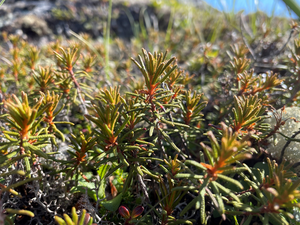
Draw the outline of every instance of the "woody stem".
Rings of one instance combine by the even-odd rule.
[[[74,73],[72,69],[70,69],[68,70],[72,80],[78,93],[78,96],[82,106],[82,108],[84,112],[84,114],[88,114],[88,112],[84,101],[81,95],[81,90],[80,86],[77,81],[75,77]]]

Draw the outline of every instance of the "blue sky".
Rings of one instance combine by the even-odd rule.
[[[231,11],[233,8],[233,4],[234,6],[234,11],[237,12],[241,10],[245,10],[245,13],[253,12],[257,10],[258,9],[265,12],[269,15],[271,15],[273,10],[274,10],[274,14],[277,16],[283,16],[297,18],[297,17],[293,12],[289,12],[289,11],[282,0],[230,0],[203,0],[206,2],[216,8],[220,10]],[[300,5],[300,0],[294,0],[299,3]]]

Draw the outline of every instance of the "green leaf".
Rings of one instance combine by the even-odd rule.
[[[65,104],[61,104],[63,105],[59,108],[61,109],[59,109],[53,114],[53,118],[55,118],[62,110],[65,106]]]
[[[161,129],[159,128],[160,131],[166,141],[170,144],[173,149],[179,153],[183,153],[181,151],[172,140],[167,133],[166,133]],[[183,156],[187,157],[186,155]]]
[[[205,206],[205,188],[204,188],[200,191],[199,195],[200,209],[200,213],[201,223],[204,224],[205,224],[206,219]]]
[[[116,211],[119,207],[122,199],[123,193],[120,193],[120,194],[111,200],[103,202],[100,203],[108,210],[111,211],[115,212],[113,211]]]
[[[109,169],[111,167],[107,164],[103,165],[101,165],[97,171],[98,174],[101,180],[102,180]]]
[[[199,202],[200,200],[200,195],[199,195],[191,201],[185,208],[181,211],[180,216],[182,216],[196,204],[196,202]]]
[[[24,143],[24,147],[28,147],[29,149],[33,151],[33,153],[34,153],[39,156],[43,158],[48,159],[48,155],[45,153],[39,148],[35,146],[30,144],[31,143],[25,142]]]
[[[83,208],[82,212],[78,225],[84,225],[84,221],[86,216],[86,210],[84,209]]]
[[[204,176],[203,175],[199,175],[187,173],[179,173],[175,175],[175,178],[188,178],[199,179],[203,179]]]
[[[233,184],[241,189],[243,189],[243,188],[242,184],[238,181],[230,177],[220,174],[218,174],[218,178],[219,178]]]
[[[76,208],[74,207],[72,207],[72,212],[71,210],[72,217],[72,221],[73,221],[75,225],[78,223],[78,216],[76,212]]]
[[[34,217],[35,216],[33,212],[26,210],[22,210],[14,209],[6,208],[5,210],[9,213],[15,214],[24,215],[31,217]]]
[[[263,225],[269,225],[269,214],[266,213],[263,218],[262,223],[263,221]],[[282,223],[277,223],[280,224]]]
[[[235,225],[239,225],[239,224],[238,220],[236,216],[233,216],[234,218]]]
[[[84,193],[86,193],[86,189],[87,187],[87,192],[89,196],[90,197],[94,200],[97,201],[97,195],[95,189],[96,188],[94,182],[88,182],[81,176],[79,176],[78,181],[78,186],[76,186],[72,187],[70,191],[73,193],[79,192]],[[99,187],[98,194],[99,198],[104,198],[105,196],[105,179],[102,179],[101,182],[104,182],[100,184],[100,189]],[[83,175],[85,175],[88,180],[92,180],[92,179],[94,176],[92,172],[84,172]],[[76,174],[75,173],[71,180],[76,180]]]
[[[127,117],[123,123],[115,133],[115,136],[118,136],[120,132],[121,132],[125,129],[124,128],[130,119],[132,117],[128,116]]]
[[[53,103],[51,102],[49,102],[45,105],[39,110],[34,118],[34,119],[37,118],[45,112]]]
[[[196,167],[200,169],[201,170],[207,170],[204,166],[197,162],[193,160],[186,160],[185,162],[186,166],[188,164]]]
[[[92,225],[93,223],[93,217],[90,217],[90,219],[87,225]]]
[[[238,202],[240,202],[240,200],[231,190],[227,188],[215,181],[212,181],[212,183],[218,187],[220,191],[226,194],[227,195],[228,195]]]
[[[29,157],[25,157],[24,159],[25,165],[26,174],[30,179],[31,175],[31,167],[29,159]]]
[[[217,186],[214,182],[211,182],[211,186],[213,190],[213,192],[215,196],[211,196],[211,197],[215,197],[217,201],[218,205],[216,205],[218,211],[222,216],[223,217],[225,216],[224,212],[225,213],[224,203],[220,194],[219,190]]]
[[[67,223],[67,225],[74,225],[71,218],[66,214],[63,214],[64,218]]]
[[[286,5],[290,7],[289,8],[295,12],[298,17],[300,17],[300,7],[298,3],[294,0],[283,0]]]
[[[17,174],[23,176],[25,176],[25,172],[21,170],[13,170],[8,172],[2,173],[1,172],[0,177],[3,177],[8,176],[13,174]]]
[[[172,191],[188,191],[186,190],[190,191],[194,191],[198,190],[198,188],[194,186],[179,186],[172,188]]]
[[[0,162],[0,168],[4,167],[8,165],[12,165],[14,162],[19,160],[27,156],[30,156],[28,155],[22,155],[16,156],[20,158],[15,159],[16,157],[14,158],[13,157],[18,153],[16,149],[15,151],[11,152],[4,156],[1,155]],[[1,147],[0,149],[1,151]]]
[[[10,185],[3,189],[2,188],[2,192],[4,192],[10,189],[15,188],[24,184],[35,180],[39,180],[43,178],[39,177],[35,177],[33,178],[29,178],[18,182]]]
[[[46,134],[48,135],[43,135],[33,136],[29,136],[29,139],[44,139],[49,138],[53,138],[55,137],[51,134]]]
[[[63,219],[57,216],[54,216],[55,221],[60,225],[67,225]]]
[[[253,216],[251,215],[250,214],[244,222],[243,225],[250,225],[250,223],[252,220]]]

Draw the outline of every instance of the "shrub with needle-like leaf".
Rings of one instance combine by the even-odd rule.
[[[27,62],[27,66],[32,70],[34,70],[39,59],[40,50],[38,48],[34,46],[30,46],[28,52],[28,56],[29,60]]]
[[[251,156],[248,151],[244,151],[245,148],[249,146],[249,142],[246,140],[250,137],[245,136],[240,140],[238,140],[238,133],[233,133],[231,128],[227,128],[225,124],[221,123],[222,126],[223,136],[221,140],[221,147],[217,140],[210,130],[207,134],[209,139],[211,143],[211,148],[201,143],[201,145],[209,161],[209,164],[202,162],[201,165],[205,167],[209,177],[213,180],[217,179],[219,174],[222,174],[228,172],[233,172],[236,167],[232,165],[237,161],[241,161],[245,159],[250,158]]]
[[[52,69],[48,67],[44,67],[46,68],[40,66],[38,71],[33,70],[33,76],[35,80],[39,87],[39,91],[43,92],[44,93],[49,90],[50,90],[51,86],[54,82],[54,76]]]
[[[240,95],[244,94],[246,95],[250,95],[261,94],[265,91],[273,88],[281,84],[283,80],[284,79],[278,79],[278,74],[271,72],[271,73],[267,72],[265,77],[254,75],[254,70],[251,70],[249,74],[246,70],[244,73],[240,74],[237,75],[240,81],[239,94]]]
[[[87,111],[85,102],[82,96],[82,93],[81,88],[75,75],[83,73],[87,75],[88,76],[87,72],[81,71],[74,72],[74,66],[79,57],[78,50],[79,49],[74,48],[70,49],[69,47],[66,52],[62,46],[60,49],[62,53],[60,55],[59,53],[54,51],[54,52],[59,64],[61,65],[62,72],[66,70],[69,74],[70,78],[74,84],[75,87],[78,94],[79,99],[81,104],[83,108],[84,113],[86,114],[88,113]]]
[[[233,44],[235,45],[231,45],[231,48],[236,58],[243,58],[249,51],[249,49],[243,44]]]
[[[143,49],[143,58],[138,55],[138,61],[132,58],[134,62],[142,72],[145,82],[146,89],[136,91],[136,93],[126,93],[131,96],[137,98],[141,101],[135,105],[136,109],[131,110],[142,110],[145,114],[144,118],[150,126],[149,131],[150,137],[155,133],[158,137],[158,143],[163,153],[164,151],[162,144],[162,140],[169,144],[175,151],[182,153],[181,149],[176,146],[176,145],[170,137],[168,133],[161,129],[165,124],[182,130],[189,127],[188,125],[174,120],[171,112],[174,108],[178,108],[180,106],[172,98],[178,97],[176,93],[167,86],[168,80],[172,79],[174,82],[179,79],[182,73],[177,71],[176,58],[174,57],[168,60],[166,58],[167,52],[161,53],[154,52],[153,54]],[[171,97],[169,101],[167,97]]]
[[[159,91],[161,85],[168,79],[170,79],[170,75],[176,70],[177,66],[178,65],[174,65],[175,57],[173,57],[166,61],[167,52],[161,53],[154,52],[154,56],[149,52],[144,49],[142,49],[144,61],[140,55],[138,57],[138,61],[132,58],[133,61],[138,67],[142,73],[145,81],[146,86],[147,90],[140,90],[139,92],[146,95],[146,102],[150,103],[153,111],[155,110],[155,98],[157,98],[163,94],[167,93],[163,91]],[[178,79],[178,76],[175,78]]]
[[[183,103],[181,103],[181,108],[183,111],[183,117],[185,124],[189,125],[190,123],[194,121],[197,122],[200,120],[203,115],[202,116],[201,112],[205,107],[207,103],[207,102],[204,101],[200,102],[201,100],[202,94],[197,94],[196,92],[192,93],[191,94],[191,90],[190,90],[186,92],[184,98],[185,102]]]
[[[267,158],[268,170],[259,170],[251,169],[244,164],[250,176],[246,176],[243,172],[239,173],[249,186],[250,188],[241,195],[240,198],[241,202],[233,202],[235,209],[228,209],[227,213],[231,215],[245,215],[245,224],[249,224],[257,215],[263,224],[269,224],[270,221],[273,224],[282,224],[286,225],[291,224],[286,220],[295,218],[290,212],[296,207],[298,208],[300,205],[297,201],[300,196],[300,192],[298,189],[300,185],[300,179],[296,178],[296,174],[290,171],[291,165],[285,166],[285,161],[279,165],[274,161]],[[252,199],[250,198],[256,199],[257,202],[255,206],[250,206],[248,199]],[[266,175],[267,172],[270,175]],[[247,197],[247,200],[243,197]]]
[[[117,126],[118,124],[118,120],[120,116],[120,112],[122,108],[120,103],[113,107],[112,108],[110,104],[104,105],[100,102],[98,102],[98,106],[95,104],[93,104],[93,109],[95,112],[96,117],[94,117],[90,115],[85,115],[87,119],[88,119],[97,125],[97,128],[101,129],[100,130],[98,134],[99,139],[99,143],[103,150],[107,151],[114,147],[118,145],[117,140],[120,133],[125,126],[127,122],[128,121],[124,121],[121,126],[122,127]]]
[[[257,130],[259,129],[260,122],[261,124],[266,116],[262,114],[264,114],[266,110],[266,107],[261,103],[261,99],[259,99],[257,95],[253,95],[255,96],[239,96],[241,97],[234,96],[234,106],[233,110],[234,116],[234,121],[233,130],[242,133],[246,133],[252,132],[254,136],[254,134],[258,134]]]
[[[73,134],[71,134],[72,138],[70,139],[73,145],[72,144],[72,149],[76,150],[74,151],[68,150],[69,154],[73,157],[72,158],[70,162],[71,164],[68,170],[70,171],[69,174],[73,174],[75,170],[76,172],[76,182],[78,179],[79,175],[80,175],[85,179],[87,180],[86,176],[81,173],[86,171],[85,170],[87,164],[88,164],[91,158],[88,152],[92,150],[96,143],[96,137],[92,137],[90,134],[84,135],[81,131],[80,135],[80,139],[76,138]]]
[[[247,57],[242,58],[238,58],[234,57],[233,63],[231,60],[231,66],[236,75],[237,77],[237,75],[242,73],[245,72],[248,68],[250,64],[250,59],[245,58]],[[239,81],[239,78],[236,79]]]
[[[159,181],[160,193],[156,191],[158,197],[163,210],[161,217],[161,225],[184,223],[189,224],[189,221],[184,219],[175,219],[172,214],[176,207],[184,196],[186,195],[187,191],[183,190],[171,190],[175,187],[178,187],[184,185],[184,181],[175,178],[176,174],[182,172],[182,166],[180,162],[177,158],[178,158],[178,154],[173,158],[175,159],[164,160],[167,166],[167,169],[162,165],[160,165],[163,170],[168,174],[166,174],[167,184],[162,177],[159,177]]]
[[[231,51],[227,41],[216,39],[216,32],[211,32],[213,44],[202,45],[198,39],[207,40],[207,31],[187,28],[183,33],[179,31],[176,20],[169,25],[171,57],[165,51],[149,52],[143,49],[140,56],[129,59],[130,52],[136,52],[136,46],[126,45],[120,40],[110,39],[111,50],[109,56],[101,43],[94,45],[93,39],[70,32],[81,41],[71,40],[67,42],[60,39],[44,48],[33,47],[18,36],[3,36],[10,49],[7,53],[3,47],[0,63],[0,127],[0,193],[3,203],[0,213],[0,220],[4,209],[10,214],[7,218],[19,213],[32,216],[29,211],[20,211],[24,205],[37,216],[29,221],[48,224],[53,217],[76,201],[76,208],[85,208],[91,211],[99,223],[106,222],[132,224],[218,224],[222,222],[248,225],[256,223],[269,224],[295,224],[291,214],[299,211],[299,181],[291,171],[297,171],[299,163],[286,167],[282,157],[275,164],[264,156],[271,153],[268,138],[279,133],[288,139],[284,147],[297,151],[289,142],[299,142],[297,136],[299,132],[290,135],[281,133],[284,123],[291,118],[283,118],[284,114],[275,113],[276,124],[272,130],[265,120],[269,107],[274,112],[283,105],[296,107],[299,102],[300,41],[296,39],[293,53],[286,58],[281,57],[286,45],[277,38],[275,43],[262,45],[256,39],[248,40],[249,36],[245,36],[243,45],[238,38]],[[147,30],[143,30],[143,41],[139,42],[137,33],[133,42],[147,46],[147,31],[153,40],[148,46],[152,50],[169,43],[160,43],[163,33],[150,29],[146,13]],[[84,215],[79,219],[74,208],[71,216],[55,217],[58,224],[86,224]],[[105,58],[112,79],[108,83],[104,77],[102,54]],[[264,24],[263,36],[269,39],[268,25]],[[180,10],[179,6],[171,16],[174,20]],[[248,51],[254,59],[252,65],[247,57]],[[66,145],[70,145],[68,156],[64,155]],[[191,40],[188,35],[190,30],[196,33]],[[191,23],[183,19],[179,24]],[[28,89],[27,94],[21,92],[24,88]],[[275,59],[271,57],[274,46]],[[184,43],[184,48],[179,47],[178,43]],[[295,38],[292,31],[289,38]],[[58,154],[63,154],[62,158],[57,158]],[[44,67],[37,68],[40,62]],[[185,72],[178,65],[183,65]],[[55,62],[48,60],[54,57]],[[283,47],[276,51],[277,46]]]
[[[178,173],[174,178],[187,178],[191,181],[191,185],[178,187],[173,188],[173,191],[182,190],[187,190],[193,192],[196,196],[183,210],[180,214],[182,217],[191,207],[195,206],[196,209],[200,209],[201,223],[205,224],[206,219],[205,212],[205,207],[206,203],[205,196],[209,196],[214,205],[214,207],[222,216],[225,220],[225,214],[224,201],[222,198],[222,194],[226,194],[232,197],[235,201],[239,202],[239,198],[228,189],[226,183],[233,185],[240,189],[243,189],[243,185],[238,181],[229,176],[230,174],[234,174],[238,171],[243,171],[247,169],[243,167],[237,167],[234,163],[247,159],[251,157],[251,149],[248,149],[249,143],[247,140],[249,137],[244,137],[239,140],[237,132],[233,133],[232,130],[223,123],[221,123],[223,136],[222,135],[221,144],[217,143],[219,142],[210,130],[207,134],[210,141],[210,147],[202,143],[200,143],[209,162],[205,161],[203,156],[200,157],[204,160],[200,163],[193,160],[186,160],[184,164],[190,165],[202,171],[200,174],[196,174],[189,170],[189,173]]]
[[[34,154],[35,154],[44,158],[48,158],[46,154],[40,148],[48,144],[46,140],[49,138],[53,138],[53,136],[46,133],[44,128],[38,131],[37,132],[37,128],[43,118],[41,115],[52,105],[52,102],[48,102],[41,108],[43,97],[41,97],[36,104],[32,108],[29,104],[27,96],[23,91],[22,94],[22,102],[14,95],[11,96],[12,99],[5,100],[5,106],[8,113],[1,116],[8,124],[11,129],[16,131],[5,130],[3,131],[5,138],[9,141],[1,143],[1,149],[6,148],[19,147],[10,152],[17,152],[17,155],[29,154],[33,157],[30,157],[32,164],[35,160]],[[30,173],[30,168],[29,157],[24,157],[27,173]],[[45,134],[41,134],[44,132]]]
[[[58,110],[56,110],[60,102],[62,95],[55,94],[53,90],[51,94],[50,93],[48,90],[46,94],[45,94],[41,92],[40,93],[43,97],[43,105],[46,105],[50,103],[49,107],[47,107],[45,111],[46,115],[42,120],[48,124],[48,130],[50,134],[55,134],[59,136],[64,142],[65,139],[64,134],[57,128],[55,124],[57,123],[62,124],[71,124],[72,126],[72,123],[65,121],[54,121],[55,118],[63,109],[65,105],[63,103]],[[54,142],[56,144],[55,139],[52,139]]]

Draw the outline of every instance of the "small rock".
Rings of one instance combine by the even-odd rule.
[[[299,131],[300,127],[300,122],[293,121],[295,120],[290,118],[294,117],[297,121],[300,121],[300,108],[298,107],[286,107],[284,111],[282,113],[282,121],[286,120],[285,124],[280,127],[278,131],[289,137],[293,136],[295,132]],[[285,145],[287,142],[286,138],[279,134],[275,134],[275,135],[269,138],[270,143],[267,149],[267,150],[271,155],[273,157],[279,159],[281,155],[282,150],[283,150]],[[290,162],[295,163],[300,161],[300,143],[298,142],[292,141],[286,148],[284,152],[284,158]],[[276,121],[274,116],[266,121],[270,123],[272,129],[276,124]],[[293,138],[300,139],[300,134]],[[279,115],[281,113],[281,109],[279,109],[278,111]]]
[[[21,28],[24,34],[26,34],[27,36],[34,37],[40,37],[51,34],[52,33],[47,24],[46,21],[32,14],[29,14],[22,17],[18,18],[15,24],[15,26]]]

